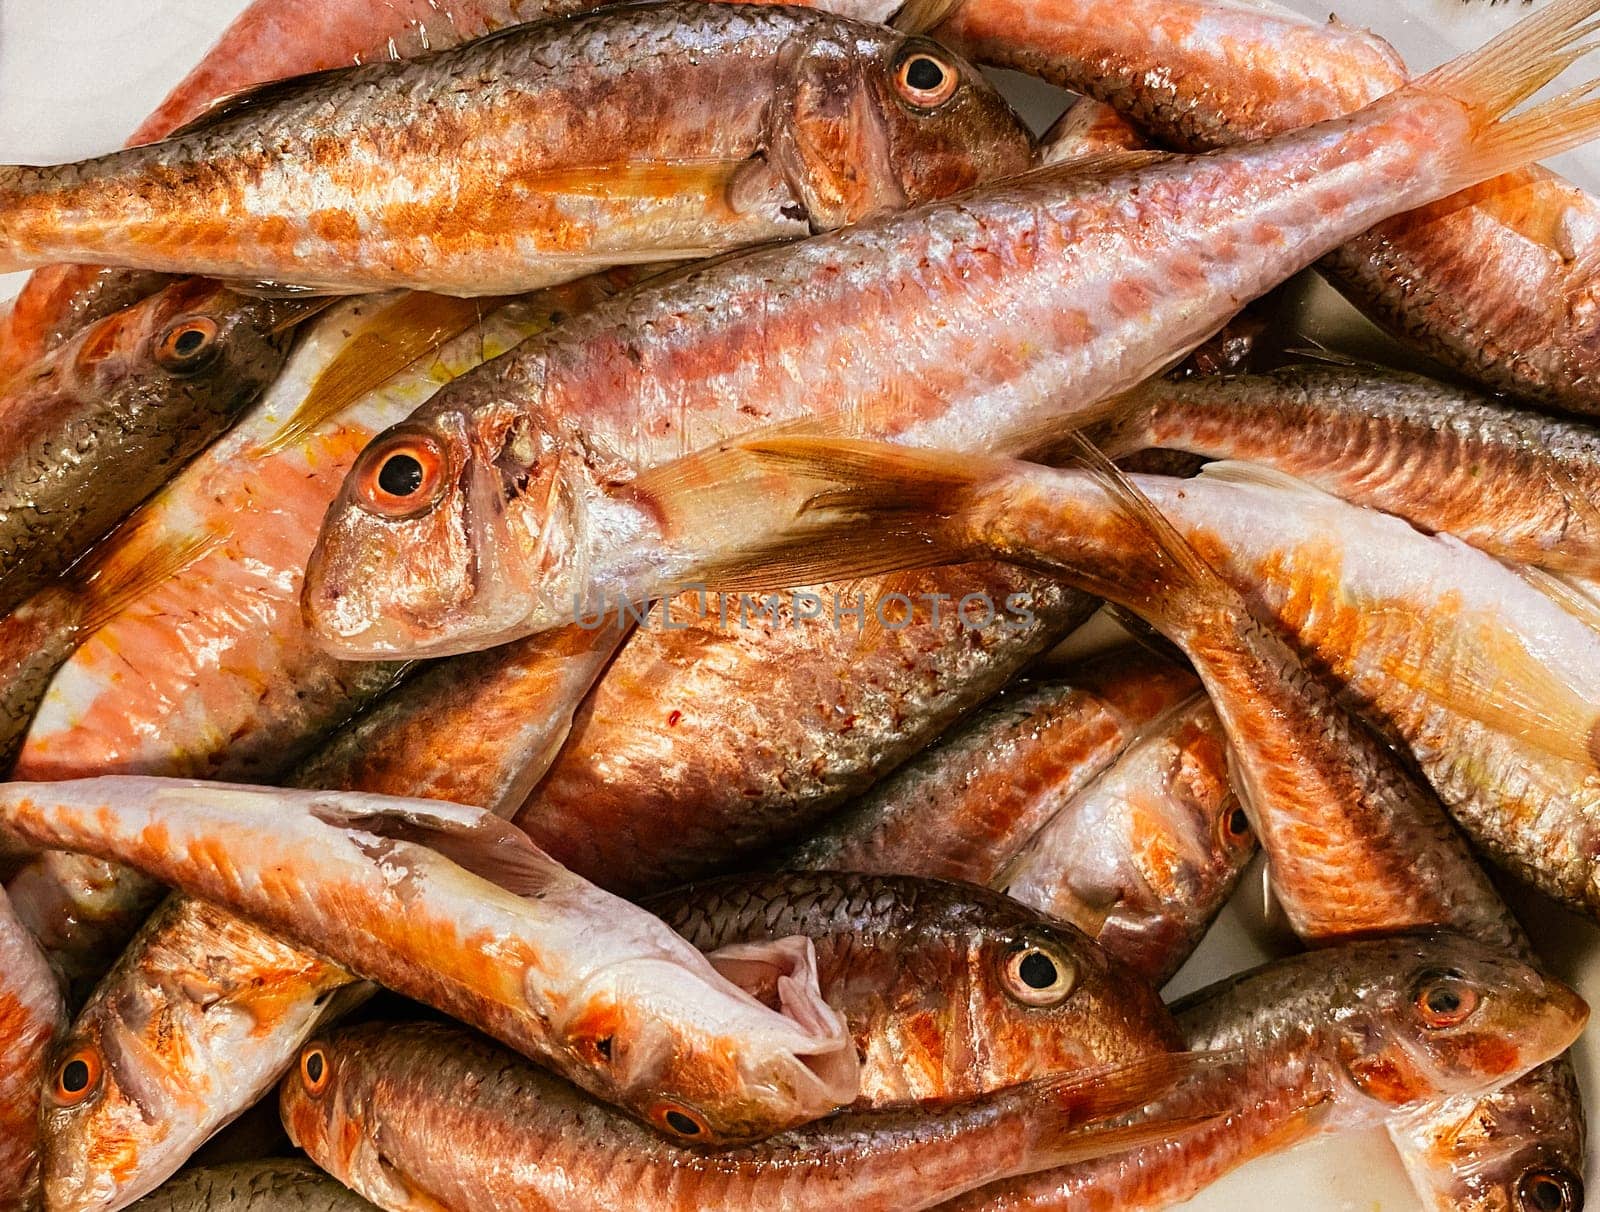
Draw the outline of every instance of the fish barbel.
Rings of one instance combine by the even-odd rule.
[[[343,293],[402,287],[459,295],[506,295],[555,284],[616,264],[681,260],[780,237],[802,235],[948,194],[1028,166],[1032,147],[1025,127],[985,78],[932,42],[809,9],[661,0],[521,26],[420,58],[353,67],[279,83],[233,100],[162,142],[63,167],[0,167],[0,266],[11,270],[74,259]]]
[[[663,470],[665,484],[639,473],[739,432],[804,419],[910,444],[976,449],[1023,444],[1050,422],[1131,387],[1205,340],[1245,303],[1377,219],[1452,191],[1522,159],[1584,140],[1600,112],[1572,96],[1503,120],[1499,117],[1572,62],[1598,0],[1558,0],[1480,51],[1457,60],[1353,115],[1252,145],[1199,157],[1053,166],[943,202],[737,259],[625,296],[456,384],[367,448],[346,479],[306,573],[306,614],[328,649],[346,657],[439,655],[497,644],[554,625],[572,600],[637,601],[694,580],[714,556],[766,541],[775,525],[794,526],[794,499],[700,480],[698,493],[666,492],[693,469]]]
[[[64,570],[226,429],[278,374],[288,355],[296,323],[314,304],[246,297],[206,281],[191,279],[98,322],[6,384],[0,398],[0,614],[6,614]]]
[[[772,1010],[721,975],[709,960],[653,917],[562,869],[507,823],[483,811],[437,801],[117,776],[98,779],[0,785],[0,825],[34,845],[80,851],[130,865],[180,890],[226,907],[354,972],[478,1026],[666,1133],[705,1144],[752,1139],[816,1118],[856,1097],[858,1065],[843,1023],[817,994],[814,950],[804,938],[738,951],[738,970],[758,971],[780,1007]]]
[[[724,871],[798,835],[903,760],[1088,616],[1094,603],[1048,579],[996,563],[822,586],[769,603],[683,595],[637,628],[578,712],[570,738],[514,819],[556,861],[618,894],[635,897]],[[840,608],[861,610],[858,626]]]
[[[341,1031],[308,1044],[282,1090],[280,1107],[291,1138],[317,1162],[382,1208],[412,1212],[549,1212],[578,1207],[603,1212],[711,1211],[822,1212],[845,1204],[862,1212],[916,1212],[987,1180],[1048,1165],[1053,1157],[1088,1156],[1172,1132],[1203,1117],[1187,1111],[1183,1124],[1149,1121],[1108,1130],[1096,1125],[1120,1112],[1134,1110],[1183,1077],[1208,1068],[1212,1058],[1168,1053],[1121,1066],[1041,1080],[961,1102],[839,1115],[756,1144],[720,1151],[695,1150],[661,1139],[533,1067],[454,1027],[378,1025]]]
[[[862,1088],[853,1108],[969,1098],[1024,1081],[1181,1049],[1176,1029],[1157,995],[1078,931],[984,888],[939,880],[827,872],[724,877],[657,896],[643,904],[703,951],[711,951],[798,935],[811,939],[816,949],[819,985],[824,1000],[844,1017],[862,1061]]]
[[[1200,991],[1172,1007],[1190,1048],[1243,1053],[1241,1069],[1220,1068],[1156,1104],[1159,1114],[1181,1115],[1191,1098],[1208,1107],[1216,1095],[1210,1084],[1231,1085],[1234,1112],[1177,1139],[1142,1146],[1120,1154],[979,1189],[947,1205],[951,1212],[1150,1212],[1181,1203],[1218,1178],[1255,1157],[1281,1150],[1316,1135],[1380,1126],[1443,1096],[1482,1094],[1570,1047],[1588,1016],[1577,994],[1510,956],[1449,933],[1342,943],[1263,966]],[[1460,1021],[1442,1026],[1428,1007],[1457,996]]]
[[[1353,111],[1405,82],[1406,67],[1386,41],[1364,30],[1255,0],[910,0],[895,21],[904,28],[926,30],[978,62],[1023,70],[1101,100],[1163,145],[1195,150],[1258,140]],[[1592,415],[1600,406],[1600,201],[1554,173],[1530,164],[1378,225],[1328,254],[1319,267],[1349,299],[1398,337],[1496,391]]]

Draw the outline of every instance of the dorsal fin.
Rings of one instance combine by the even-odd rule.
[[[569,874],[516,827],[486,811],[449,803],[386,797],[359,793],[313,792],[309,810],[315,818],[333,827],[371,834],[389,840],[423,846],[516,896],[534,898],[547,891],[554,879]]]

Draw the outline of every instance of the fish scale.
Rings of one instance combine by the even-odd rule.
[[[703,951],[800,934],[814,940],[822,996],[846,1017],[859,1053],[866,1057],[857,1108],[972,1096],[1046,1075],[1124,1061],[1176,1048],[1177,1036],[1159,997],[1077,930],[983,888],[941,880],[820,871],[725,877],[653,897],[644,903]],[[1019,1000],[1007,964],[1032,949],[1066,973],[1067,992],[1051,1004],[1034,1006]]]
[[[1418,988],[1413,982],[1445,969],[1463,971],[1457,958],[1436,966],[1426,937],[1337,944],[1228,978],[1175,1003],[1172,1008],[1190,1049],[1243,1049],[1249,1060],[1242,1074],[1217,1073],[1217,1080],[1235,1082],[1235,1111],[1187,1135],[1111,1157],[982,1188],[942,1206],[949,1212],[1148,1212],[1179,1204],[1243,1163],[1319,1135],[1395,1122],[1415,1103],[1415,1087],[1396,1097],[1380,1078],[1390,1055],[1406,1057],[1408,1048],[1450,1048],[1450,1042],[1432,1039],[1405,1004]],[[1203,1080],[1171,1096],[1167,1108],[1207,1095]],[[1542,1049],[1531,1049],[1523,1058],[1534,1062],[1563,1048],[1559,1034]],[[1514,1017],[1503,1028],[1514,1037],[1519,1027]],[[1459,1058],[1472,1068],[1470,1044]]]
[[[1030,446],[1043,430],[1148,377],[1211,336],[1245,303],[1383,216],[1441,195],[1525,156],[1518,122],[1561,124],[1552,110],[1495,125],[1495,116],[1565,64],[1563,47],[1591,11],[1584,3],[1546,8],[1500,41],[1348,117],[1207,156],[1058,164],[939,203],[716,264],[654,288],[644,286],[454,386],[370,447],[346,480],[306,572],[305,610],[325,645],[346,656],[440,655],[491,645],[556,624],[561,602],[646,600],[794,530],[797,484],[739,478],[710,460],[658,467],[680,453],[767,425],[823,424],[851,434],[972,451]],[[384,463],[423,451],[432,470],[403,501],[373,495]],[[1484,160],[1471,148],[1500,130],[1518,150]],[[1517,56],[1526,83],[1499,80],[1498,55]],[[1581,142],[1586,131],[1555,134],[1550,147]],[[455,552],[446,563],[430,556],[448,542]]]
[[[1026,167],[1031,151],[1027,130],[986,80],[933,44],[813,10],[761,5],[693,5],[668,2],[606,9],[564,21],[515,26],[448,50],[281,82],[233,100],[163,141],[68,166],[0,168],[0,264],[15,268],[91,258],[127,266],[346,293],[403,287],[460,295],[505,295],[570,280],[611,264],[672,261],[845,223]],[[913,59],[937,64],[950,90],[926,105],[898,77]]]

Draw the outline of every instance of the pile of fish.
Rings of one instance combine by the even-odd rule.
[[[658,0],[598,7],[574,0],[255,0],[123,150],[71,165],[0,167],[0,270],[36,270],[0,322],[0,1022],[0,1210],[863,1211],[1166,1208],[1260,1156],[1330,1133],[1386,1128],[1423,1207],[1438,1212],[1574,1212],[1584,1204],[1585,1117],[1570,1051],[1589,1015],[1500,897],[1506,886],[1600,919],[1600,202],[1535,163],[1600,136],[1600,78],[1545,91],[1600,42],[1600,0],[1547,0],[1486,45],[1415,78],[1380,37],[1252,0],[851,0],[816,7]],[[1197,947],[1259,853],[1283,920],[1305,947],[1169,1004],[1158,992]],[[1266,295],[1312,265],[1410,352],[1406,370],[1299,347]],[[1082,96],[1036,139],[976,65],[1023,70]],[[1119,643],[1065,658],[1057,647],[1099,610],[1124,624]]]

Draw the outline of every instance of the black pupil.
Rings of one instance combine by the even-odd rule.
[[[324,1071],[324,1057],[319,1053],[313,1053],[306,1059],[306,1073],[309,1080],[314,1084],[319,1083],[322,1079]]]
[[[699,1135],[700,1127],[691,1117],[677,1110],[667,1110],[665,1117],[667,1124],[674,1130],[684,1135]]]
[[[1052,987],[1058,980],[1057,968],[1051,959],[1042,953],[1035,951],[1024,956],[1019,965],[1018,972],[1021,979],[1026,985],[1035,990],[1043,990]]]
[[[82,1060],[75,1059],[70,1061],[63,1067],[61,1075],[61,1088],[68,1093],[80,1093],[88,1087],[90,1078],[90,1070],[88,1064]]]
[[[1539,1212],[1563,1212],[1567,1204],[1567,1193],[1565,1185],[1558,1179],[1548,1174],[1535,1172],[1527,1177],[1523,1182],[1524,1204]]]
[[[1229,817],[1229,829],[1234,835],[1243,836],[1249,831],[1249,820],[1242,808],[1236,808]]]
[[[1452,1014],[1460,1009],[1461,1001],[1460,994],[1448,986],[1438,986],[1428,991],[1427,998],[1428,1008],[1434,1013],[1442,1015]]]
[[[174,350],[180,357],[187,357],[199,351],[205,343],[206,338],[203,332],[196,328],[190,328],[180,332],[174,340]]]
[[[406,454],[396,454],[388,458],[380,469],[378,482],[383,491],[395,497],[407,497],[417,492],[423,484],[423,469],[418,459]]]
[[[944,69],[934,60],[925,56],[919,56],[912,59],[908,65],[906,73],[906,81],[915,90],[928,92],[936,90],[943,84],[945,77]]]

